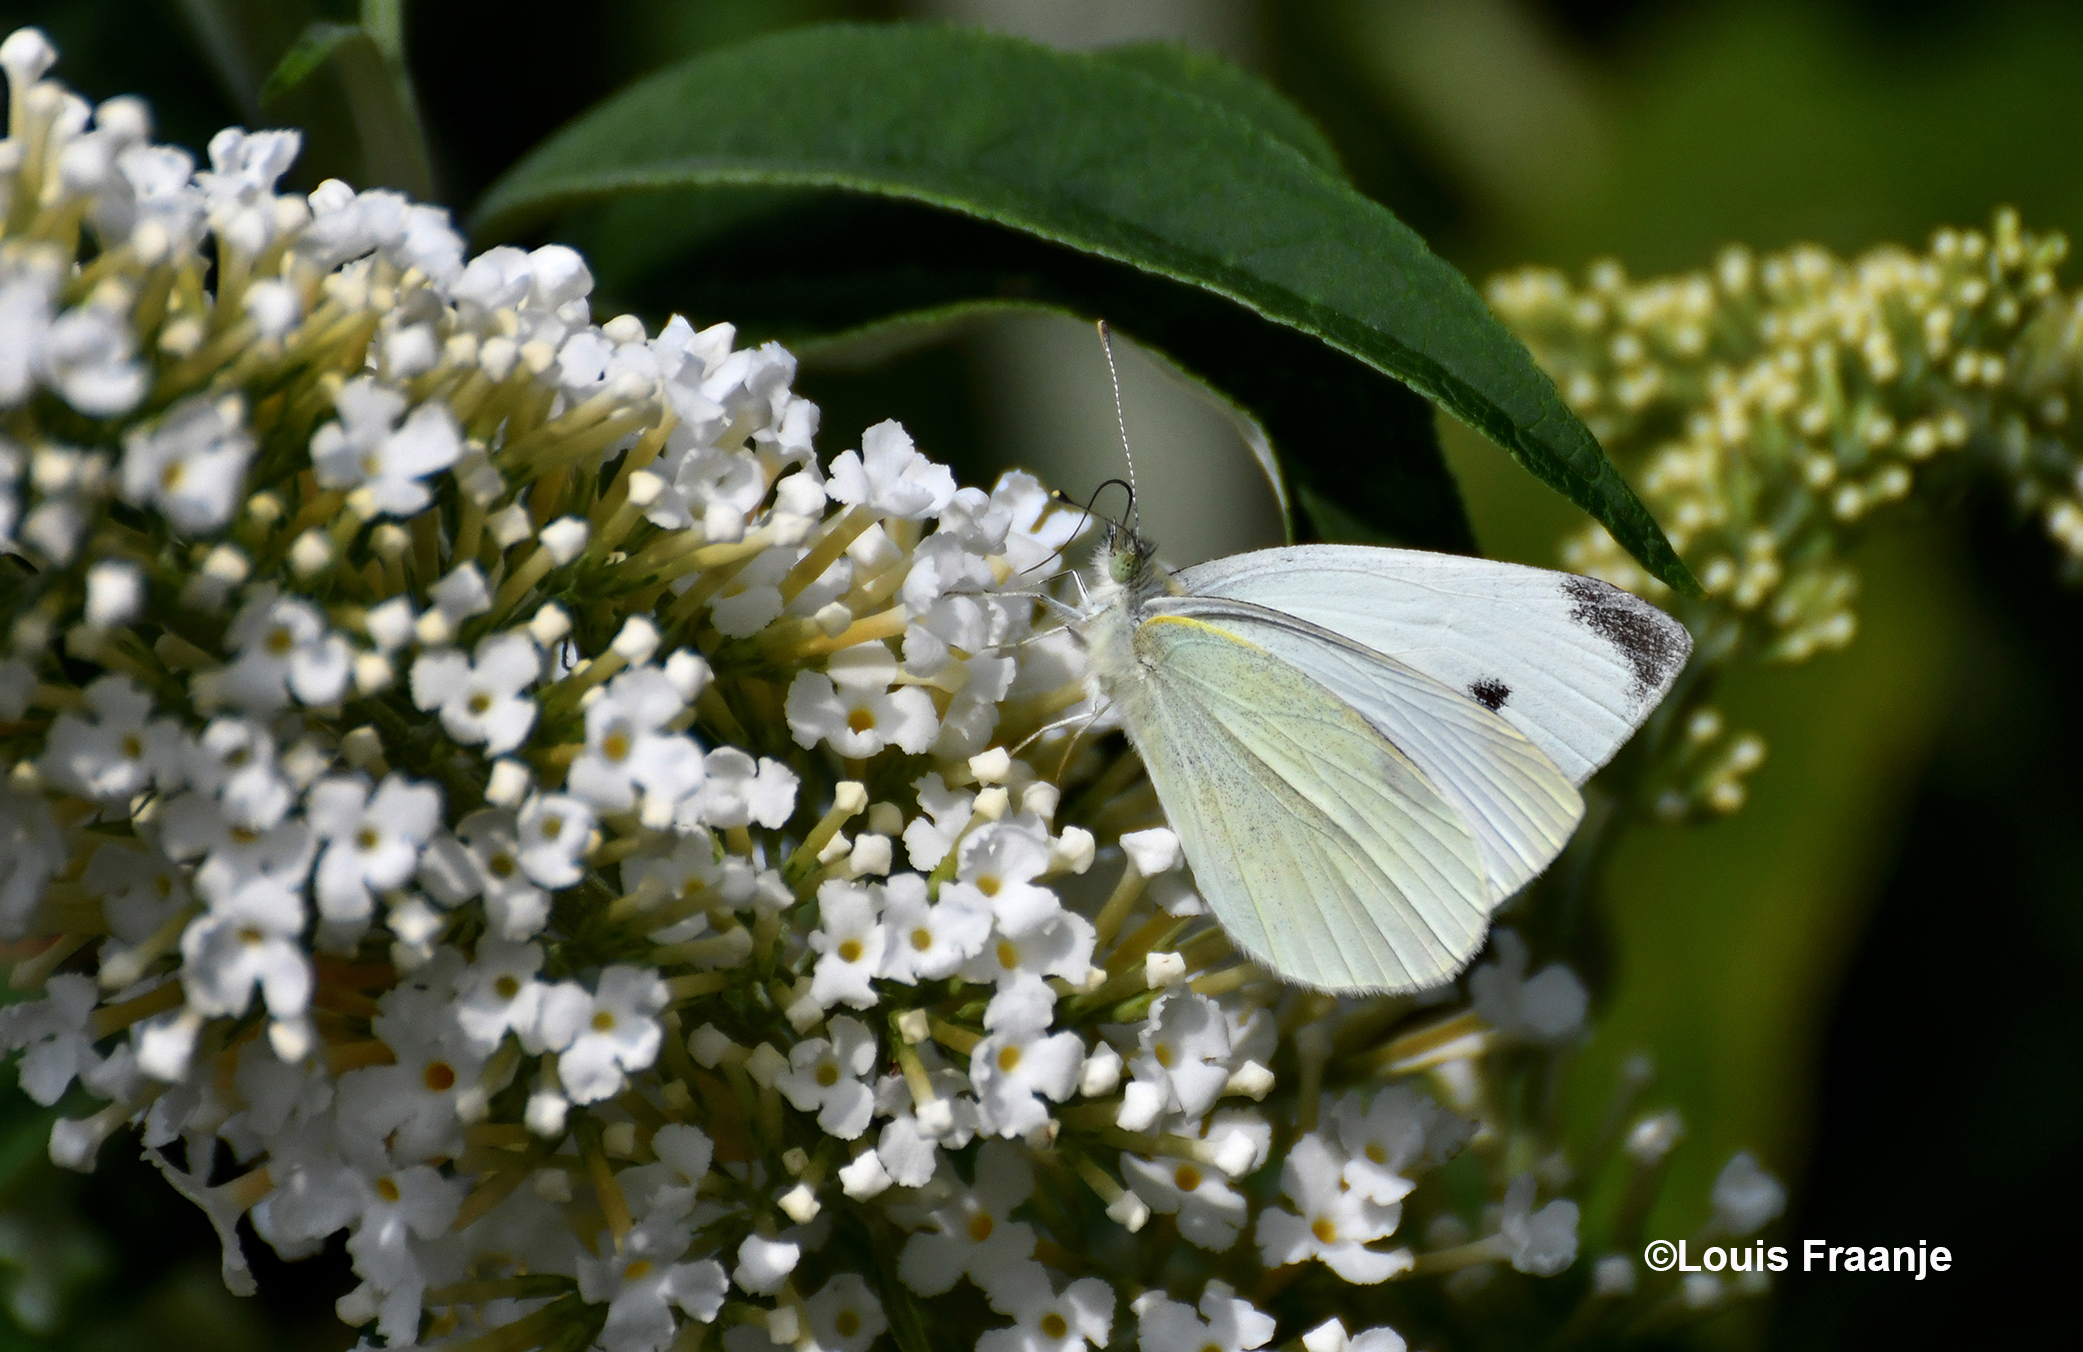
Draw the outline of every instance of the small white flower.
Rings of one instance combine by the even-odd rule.
[[[417,869],[421,849],[441,825],[441,795],[438,788],[391,773],[372,792],[361,776],[336,775],[320,780],[310,791],[306,807],[313,830],[325,844],[316,864],[315,891],[320,913],[329,920],[351,922],[365,919],[372,911],[374,895],[404,886]]]
[[[1156,999],[1138,1036],[1139,1053],[1129,1061],[1134,1081],[1126,1088],[1117,1124],[1128,1130],[1145,1130],[1166,1112],[1196,1119],[1211,1109],[1229,1079],[1231,1046],[1228,1025],[1220,1007],[1210,998],[1187,991],[1173,990]]]
[[[199,792],[213,797],[226,822],[236,829],[267,832],[281,821],[295,801],[295,792],[277,760],[274,740],[260,721],[226,716],[212,721],[184,759],[187,782]]]
[[[165,719],[151,720],[152,698],[127,676],[112,674],[97,678],[82,692],[91,714],[62,713],[53,723],[40,767],[56,786],[81,796],[109,801],[125,801],[171,771],[178,775],[179,750],[175,723]]]
[[[975,793],[947,789],[940,774],[929,773],[914,783],[921,815],[913,818],[904,828],[903,837],[912,868],[928,873],[938,866],[970,823]]]
[[[425,508],[433,498],[422,479],[455,463],[461,451],[460,434],[448,405],[437,400],[421,404],[399,425],[408,402],[404,395],[379,385],[373,377],[363,376],[343,384],[335,398],[336,421],[321,426],[311,435],[310,452],[318,483],[329,489],[355,489],[368,494],[372,506],[384,515],[409,516]]]
[[[577,1267],[581,1295],[587,1302],[608,1304],[607,1318],[598,1336],[598,1345],[608,1352],[659,1352],[672,1341],[677,1325],[668,1306],[675,1306],[704,1323],[714,1320],[727,1294],[728,1285],[722,1265],[710,1258],[682,1264],[676,1261],[686,1250],[690,1235],[681,1221],[664,1216],[635,1227],[617,1251],[609,1251],[598,1259],[581,1257]]]
[[[750,1294],[771,1295],[777,1292],[801,1259],[802,1245],[792,1240],[767,1238],[753,1233],[744,1240],[738,1251],[738,1263],[731,1275],[734,1282]]]
[[[74,1078],[98,1065],[101,1059],[94,1053],[90,1018],[100,998],[93,978],[74,974],[56,974],[47,979],[44,999],[0,1008],[0,1047],[10,1051],[26,1049],[21,1057],[18,1074],[22,1089],[38,1104],[49,1107],[62,1097]]]
[[[1121,1163],[1125,1181],[1157,1214],[1176,1214],[1181,1235],[1202,1249],[1220,1252],[1232,1247],[1250,1216],[1246,1198],[1229,1186],[1220,1172],[1191,1161],[1167,1159],[1154,1160],[1123,1153]]]
[[[882,644],[860,644],[832,656],[825,672],[799,671],[790,686],[784,710],[795,741],[807,748],[827,741],[840,755],[858,759],[870,758],[892,744],[913,755],[926,751],[938,733],[941,722],[926,691],[910,685],[891,690],[896,674],[896,661]]]
[[[196,396],[171,407],[154,425],[126,433],[119,485],[124,499],[134,505],[154,507],[177,529],[192,535],[214,531],[228,524],[241,498],[245,472],[256,447],[236,407],[228,411],[222,403]]]
[[[681,713],[686,703],[673,681],[657,668],[639,667],[615,676],[585,710],[586,747],[569,768],[567,790],[603,812],[625,810],[636,804],[638,791],[671,807],[699,787],[706,772],[704,755],[690,737],[664,731],[664,725]]]
[[[702,825],[725,828],[756,823],[771,829],[782,828],[794,811],[799,780],[795,772],[771,757],[757,759],[735,747],[719,747],[708,753],[700,786],[680,805],[676,828],[684,833]]]
[[[1374,1091],[1371,1101],[1364,1102],[1357,1090],[1342,1097],[1329,1115],[1348,1158],[1343,1175],[1345,1183],[1367,1200],[1384,1205],[1399,1202],[1415,1185],[1405,1176],[1416,1163],[1442,1163],[1465,1139],[1472,1127],[1465,1120],[1444,1111],[1429,1098],[1404,1085],[1390,1085]]]
[[[986,1008],[985,1023],[990,1032],[972,1051],[970,1074],[978,1095],[980,1116],[984,1129],[1009,1137],[1022,1136],[1044,1125],[1050,1116],[1043,1100],[1062,1102],[1074,1092],[1085,1058],[1085,1044],[1075,1032],[1048,1033],[1052,996],[1039,980],[1030,975],[1023,981],[1001,990]]]
[[[461,1031],[479,1053],[490,1056],[508,1032],[533,1028],[545,986],[534,978],[545,960],[540,946],[487,937],[479,942],[472,964],[456,982],[456,1018]]]
[[[1538,1276],[1554,1276],[1575,1262],[1578,1247],[1577,1228],[1579,1209],[1574,1200],[1555,1200],[1535,1211],[1536,1180],[1530,1172],[1515,1177],[1506,1192],[1500,1231],[1514,1269]]]
[[[1073,911],[1065,911],[1052,922],[1022,936],[1009,936],[995,930],[981,951],[963,966],[960,974],[966,979],[1005,986],[1027,976],[1059,976],[1075,985],[1084,982],[1093,969],[1091,960],[1097,938],[1091,921]]]
[[[956,488],[950,469],[933,463],[917,450],[909,434],[896,421],[884,421],[863,432],[861,451],[845,451],[831,462],[828,492],[834,501],[849,504],[865,504],[878,515],[908,520],[921,520],[939,513],[955,496]]]
[[[448,1231],[463,1200],[462,1188],[430,1166],[417,1165],[367,1178],[349,1172],[360,1205],[347,1246],[358,1274],[385,1297],[379,1304],[379,1326],[388,1340],[409,1345],[417,1332],[421,1302],[426,1280],[411,1239],[432,1240]]]
[[[893,876],[883,887],[885,944],[882,976],[906,984],[949,977],[981,951],[991,933],[989,906],[977,895],[966,895],[944,886],[938,903],[928,903],[926,880],[915,872]]]
[[[523,805],[517,821],[518,861],[527,877],[543,887],[554,889],[574,885],[585,875],[581,861],[588,850],[594,825],[593,814],[584,802],[565,794],[535,794]]]
[[[882,967],[888,933],[880,921],[879,905],[869,887],[832,880],[821,884],[818,893],[820,927],[809,934],[808,944],[821,955],[814,969],[810,998],[823,1008],[842,1003],[859,1010],[871,1007],[878,1000],[871,983]]]
[[[1493,960],[1469,973],[1468,986],[1475,1012],[1499,1031],[1539,1043],[1554,1044],[1572,1039],[1582,1028],[1589,1000],[1582,983],[1565,964],[1551,964],[1530,978],[1526,977],[1529,955],[1523,939],[1510,929],[1498,929],[1492,933]]]
[[[669,1000],[665,985],[652,970],[625,965],[611,965],[601,972],[595,992],[589,993],[574,982],[563,982],[543,992],[534,1037],[536,1044],[559,1052],[558,1069],[566,1093],[574,1103],[594,1103],[621,1091],[627,1072],[645,1069],[655,1061],[663,1034],[656,1017]]]
[[[1406,1352],[1407,1343],[1393,1328],[1382,1326],[1365,1330],[1349,1337],[1341,1320],[1334,1317],[1301,1336],[1305,1352]]]
[[[329,630],[319,609],[303,598],[280,596],[272,587],[262,586],[241,609],[228,632],[229,643],[240,655],[221,675],[220,689],[230,701],[257,715],[273,713],[288,705],[291,696],[308,705],[325,705],[339,700],[346,692],[352,669],[352,650],[341,636]]]
[[[100,899],[112,932],[122,943],[133,944],[147,937],[189,903],[191,895],[186,872],[156,849],[139,850],[108,842],[95,849],[81,882],[90,893]]]
[[[49,881],[67,861],[69,852],[43,799],[9,787],[0,786],[0,935],[18,937],[41,902]]]
[[[411,688],[414,703],[423,710],[438,710],[442,725],[454,740],[468,744],[483,743],[487,755],[502,755],[521,745],[532,728],[538,712],[536,702],[521,693],[541,677],[541,658],[532,639],[523,631],[509,630],[487,636],[475,648],[474,660],[451,648],[420,654],[412,667]]]
[[[965,1275],[987,1292],[1033,1253],[1037,1236],[1028,1224],[1011,1220],[1009,1212],[1032,1195],[1034,1184],[1032,1168],[1017,1148],[1003,1142],[987,1140],[978,1152],[974,1186],[953,1188],[951,1196],[932,1206],[920,1218],[920,1227],[899,1254],[898,1273],[907,1286],[924,1297],[943,1294]]]
[[[829,1022],[830,1039],[812,1038],[795,1044],[790,1050],[790,1069],[776,1077],[775,1085],[800,1112],[817,1112],[819,1129],[841,1140],[855,1140],[867,1129],[874,1110],[874,1094],[863,1080],[873,1069],[877,1058],[876,1039],[863,1023],[842,1015]]]
[[[1047,1268],[1039,1264],[1017,1266],[990,1290],[991,1307],[1016,1320],[1011,1328],[987,1330],[977,1340],[977,1352],[1077,1352],[1109,1345],[1117,1296],[1112,1286],[1100,1277],[1082,1277],[1070,1282],[1061,1292],[1054,1291]]]
[[[1373,1285],[1410,1268],[1414,1260],[1407,1249],[1384,1254],[1364,1246],[1393,1233],[1400,1219],[1400,1205],[1379,1206],[1346,1189],[1341,1177],[1343,1160],[1317,1133],[1306,1133],[1292,1147],[1282,1169],[1282,1191],[1299,1209],[1299,1214],[1268,1207],[1260,1216],[1256,1231],[1264,1262],[1270,1268],[1317,1258],[1346,1281],[1360,1285]]]
[[[880,1302],[863,1278],[854,1273],[839,1273],[806,1302],[810,1331],[818,1352],[864,1352],[889,1326]]]
[[[1052,859],[1049,837],[1040,820],[1022,815],[983,825],[961,843],[956,881],[942,887],[943,902],[950,897],[971,900],[990,911],[1001,934],[1017,939],[1033,934],[1059,917],[1064,910],[1055,892],[1032,881],[1048,871]]]
[[[1712,1192],[1715,1222],[1729,1234],[1739,1237],[1754,1233],[1782,1213],[1786,1202],[1785,1187],[1747,1151],[1739,1151],[1732,1157],[1716,1179]]]
[[[549,916],[549,895],[536,885],[522,865],[519,829],[515,813],[499,809],[480,809],[459,821],[454,836],[436,836],[422,856],[418,879],[440,903],[453,907],[476,896],[483,896],[489,932],[503,940],[522,940],[541,931]]]
[[[189,924],[180,942],[184,962],[180,973],[190,1007],[207,1016],[244,1014],[256,984],[263,990],[269,1010],[278,1020],[300,1017],[308,1007],[313,980],[312,968],[299,941],[306,920],[301,897],[274,878],[263,875],[254,877],[212,905],[212,910]]]
[[[1130,1306],[1138,1318],[1137,1343],[1142,1352],[1243,1352],[1263,1346],[1276,1331],[1276,1321],[1237,1296],[1227,1283],[1210,1279],[1199,1303],[1199,1316],[1191,1306],[1170,1300],[1157,1290],[1143,1293]]]

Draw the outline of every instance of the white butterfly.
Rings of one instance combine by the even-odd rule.
[[[1686,629],[1652,605],[1595,579],[1493,561],[1387,548],[1317,545],[1248,552],[1170,574],[1132,529],[1112,527],[1098,578],[1073,624],[1088,651],[1091,694],[1116,710],[1182,843],[1200,891],[1239,949],[1288,980],[1332,991],[1407,991],[1440,984],[1459,971],[1481,947],[1491,912],[1555,859],[1584,813],[1578,787],[1613,755],[1667,693],[1691,649]]]

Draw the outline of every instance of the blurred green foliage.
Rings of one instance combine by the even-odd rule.
[[[1795,1182],[1796,1208],[1779,1233],[1948,1243],[1984,1275],[1883,1293],[1820,1280],[1784,1283],[1778,1316],[1754,1308],[1707,1330],[1714,1345],[1864,1345],[2023,1325],[2032,1313],[1989,1270],[2014,1263],[2028,1217],[2057,1215],[2078,1187],[2060,1176],[2083,1127],[2069,1056],[2082,954],[2072,808],[2076,605],[2052,589],[2047,551],[2010,528],[2003,503],[1971,498],[1950,516],[1873,539],[1855,560],[1868,578],[1862,636],[1846,654],[1731,681],[1722,705],[1774,747],[1745,812],[1713,827],[1634,835],[1607,880],[1609,984],[1567,1106],[1582,1137],[1597,1130],[1624,1058],[1645,1050],[1659,1069],[1642,1105],[1679,1107],[1693,1133],[1649,1233],[1681,1236],[1699,1221],[1712,1173],[1734,1148],[1749,1147]],[[2034,229],[2083,229],[2083,10],[2014,0],[1969,7],[1873,0],[1705,0],[1657,5],[1621,0],[1239,0],[1222,42],[1317,118],[1357,181],[1472,276],[1527,261],[1572,267],[1611,254],[1637,273],[1695,267],[1731,239],[1767,249],[1805,238],[1848,252],[2016,204]],[[0,1313],[0,1347],[345,1347],[326,1306],[346,1285],[343,1264],[267,1265],[259,1303],[222,1294],[207,1226],[131,1157],[112,1149],[94,1179],[59,1177],[39,1161],[45,1116],[10,1088],[0,1106],[0,1211],[37,1218],[86,1216],[92,1228],[40,1225],[33,1246],[0,1232]],[[436,197],[465,214],[481,189],[547,133],[644,72],[720,44],[811,21],[917,13],[888,0],[606,0],[590,6],[422,5],[407,12],[406,48],[432,144]],[[300,178],[369,177],[337,79],[326,74],[263,109],[257,97],[270,69],[309,20],[352,21],[353,5],[280,0],[5,0],[0,28],[40,24],[64,51],[61,77],[94,96],[137,91],[154,102],[163,135],[198,148],[217,125],[295,122],[311,131]],[[826,406],[830,447],[887,415],[906,419],[941,453],[985,475],[1005,437],[988,425],[978,347],[959,335],[885,363],[812,369],[801,384]],[[1549,564],[1572,510],[1452,428],[1446,442],[1479,538],[1493,555]],[[46,1337],[22,1293],[39,1281],[64,1297]],[[1123,4],[1163,35],[1194,7]],[[1948,1177],[1995,1153],[1987,1188]]]

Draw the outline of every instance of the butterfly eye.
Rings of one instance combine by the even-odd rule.
[[[1110,574],[1115,583],[1126,584],[1133,576],[1139,561],[1137,554],[1131,550],[1112,552],[1109,562]]]

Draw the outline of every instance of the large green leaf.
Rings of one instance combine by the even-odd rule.
[[[1657,526],[1522,346],[1495,321],[1470,285],[1385,209],[1367,199],[1296,143],[1293,123],[1276,134],[1187,66],[1059,53],[1014,39],[934,27],[804,28],[691,60],[639,83],[554,136],[490,189],[475,216],[481,233],[509,232],[574,204],[660,190],[732,187],[837,189],[924,204],[1090,260],[1086,281],[1142,275],[1176,308],[1175,336],[1234,311],[1261,321],[1228,364],[1249,370],[1260,337],[1284,328],[1355,360],[1326,355],[1312,388],[1328,390],[1359,364],[1406,383],[1493,438],[1521,464],[1598,518],[1650,571],[1686,591],[1694,585]],[[1335,454],[1339,473],[1312,472],[1317,490],[1345,499],[1394,468],[1429,479],[1438,454],[1427,438],[1415,460],[1368,438],[1314,450]],[[867,273],[877,285],[905,282],[915,298],[886,312],[969,299],[1004,275],[995,269],[956,296],[935,276],[963,257],[915,256]],[[1146,329],[1144,335],[1251,409],[1253,400],[1202,359]],[[805,282],[830,269],[825,259],[797,256]],[[1268,428],[1291,466],[1297,447],[1268,419]],[[733,235],[761,211],[740,201]],[[1104,313],[1121,313],[1103,292]]]

